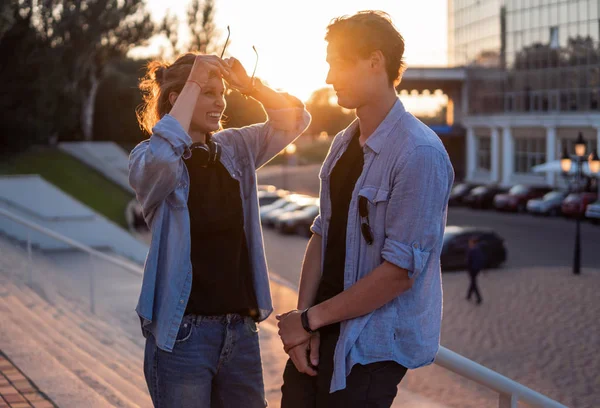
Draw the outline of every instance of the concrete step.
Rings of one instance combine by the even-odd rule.
[[[0,303],[7,311],[5,319],[22,327],[31,339],[38,343],[38,347],[42,348],[50,354],[66,369],[74,374],[111,404],[116,407],[131,408],[142,406],[151,406],[148,395],[94,358],[82,351],[74,344],[67,340],[61,333],[74,329],[70,327],[64,327],[52,320],[50,328],[47,322],[26,307],[16,295],[10,293],[0,299]]]
[[[74,345],[77,349],[96,361],[102,363],[105,367],[119,375],[122,379],[129,382],[146,395],[147,389],[142,371],[143,353],[129,354],[117,347],[108,346],[80,327],[84,323],[77,316],[67,315],[59,309],[45,307],[45,303],[31,290],[25,286],[8,283],[6,285],[11,293],[18,297],[26,308],[41,320],[40,327],[49,332],[55,331],[57,327],[61,328],[60,336]],[[121,332],[113,327],[103,335],[111,337],[119,336]],[[87,319],[96,319],[88,316]]]
[[[115,325],[104,325],[101,330],[93,327],[103,324],[104,322],[97,322],[103,318],[80,312],[77,308],[65,304],[59,305],[55,303],[51,309],[46,309],[44,301],[40,302],[38,295],[23,284],[16,283],[13,289],[19,296],[23,298],[23,302],[29,309],[45,316],[49,319],[66,324],[71,325],[76,329],[72,332],[74,338],[82,338],[84,341],[81,346],[85,350],[91,350],[90,352],[98,350],[104,353],[110,350],[110,355],[115,357],[114,360],[121,363],[125,366],[130,367],[132,362],[142,361],[143,357],[143,350],[139,345],[133,344],[127,338],[120,330],[115,331]],[[141,377],[142,373],[140,367],[134,366],[137,375]],[[90,342],[95,344],[93,348],[85,346]]]
[[[106,408],[112,404],[74,373],[68,370],[52,355],[42,347],[29,335],[29,331],[20,324],[6,317],[10,312],[5,304],[0,303],[0,347],[4,352],[52,401],[62,408]]]
[[[139,322],[136,318],[135,311],[131,310],[130,324],[138,326],[131,332],[136,332],[136,337],[122,330],[122,335],[117,337],[109,335],[115,326],[122,327],[126,324],[120,319],[103,314],[95,319],[89,319],[89,305],[79,299],[70,298],[68,294],[61,294],[61,288],[56,286],[56,282],[60,282],[66,278],[55,270],[57,266],[37,254],[36,258],[34,276],[35,295],[40,296],[39,292],[45,292],[43,298],[54,306],[57,312],[56,317],[64,316],[80,323],[80,327],[104,344],[110,346],[119,351],[126,357],[133,355],[143,357],[143,348],[144,340],[139,329]],[[20,264],[27,261],[21,258],[27,255],[20,249],[15,247],[14,251],[1,245],[5,243],[0,240],[0,249],[3,255],[0,259],[0,277],[4,276],[19,286],[25,286],[24,271],[16,272]],[[7,257],[3,256],[5,248]]]

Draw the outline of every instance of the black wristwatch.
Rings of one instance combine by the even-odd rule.
[[[315,333],[315,331],[311,330],[309,322],[307,313],[310,308],[306,308],[301,314],[301,322],[303,327],[305,331],[311,334]]]

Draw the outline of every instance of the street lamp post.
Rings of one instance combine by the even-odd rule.
[[[575,144],[576,161],[575,190],[574,192],[578,193],[582,192],[583,163],[585,162],[586,144],[580,131]],[[579,275],[581,271],[581,248],[580,225],[582,216],[582,212],[578,211],[576,218],[576,229],[574,253],[573,274]],[[570,173],[572,166],[572,160],[565,146],[561,160],[561,170],[567,175]],[[595,151],[590,154],[588,159],[590,172],[593,175],[599,172],[600,166],[600,161],[596,152]],[[570,185],[570,180],[567,176],[567,178]]]

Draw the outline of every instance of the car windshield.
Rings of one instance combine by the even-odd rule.
[[[473,190],[472,191],[473,194],[483,194],[487,191],[487,187],[483,186],[479,186],[481,187],[478,187]]]
[[[569,194],[565,199],[564,201],[567,202],[575,202],[580,200],[580,195],[575,193],[571,194]]]
[[[295,203],[289,203],[289,204],[283,207],[282,210],[285,211],[293,211],[301,208],[301,206],[299,204]]]
[[[509,190],[509,194],[513,195],[517,195],[528,194],[526,193],[530,190],[525,186],[521,185],[516,185]]]
[[[457,194],[461,194],[465,192],[469,189],[469,186],[465,184],[459,184],[455,186],[453,190],[453,193]]]
[[[319,207],[316,205],[310,205],[308,206],[302,210],[304,215],[309,216],[315,216],[317,215],[319,211]]]
[[[455,238],[458,234],[459,233],[446,232],[448,231],[446,231],[443,236],[443,247],[446,247],[451,240]]]
[[[561,198],[563,195],[563,193],[557,192],[550,192],[546,194],[545,194],[543,198],[545,200],[552,200]]]

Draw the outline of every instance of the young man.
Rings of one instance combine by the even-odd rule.
[[[388,407],[392,404],[397,388],[407,369],[429,364],[434,360],[439,344],[442,304],[440,257],[449,196],[454,176],[453,168],[441,141],[435,133],[405,110],[395,91],[403,66],[404,41],[385,12],[367,11],[335,19],[327,28],[327,61],[330,67],[326,81],[335,88],[340,106],[356,110],[358,119],[336,137],[321,170],[321,212],[312,226],[313,235],[307,247],[301,275],[298,309],[279,316],[280,336],[290,357],[284,373],[282,408],[305,407]]]

